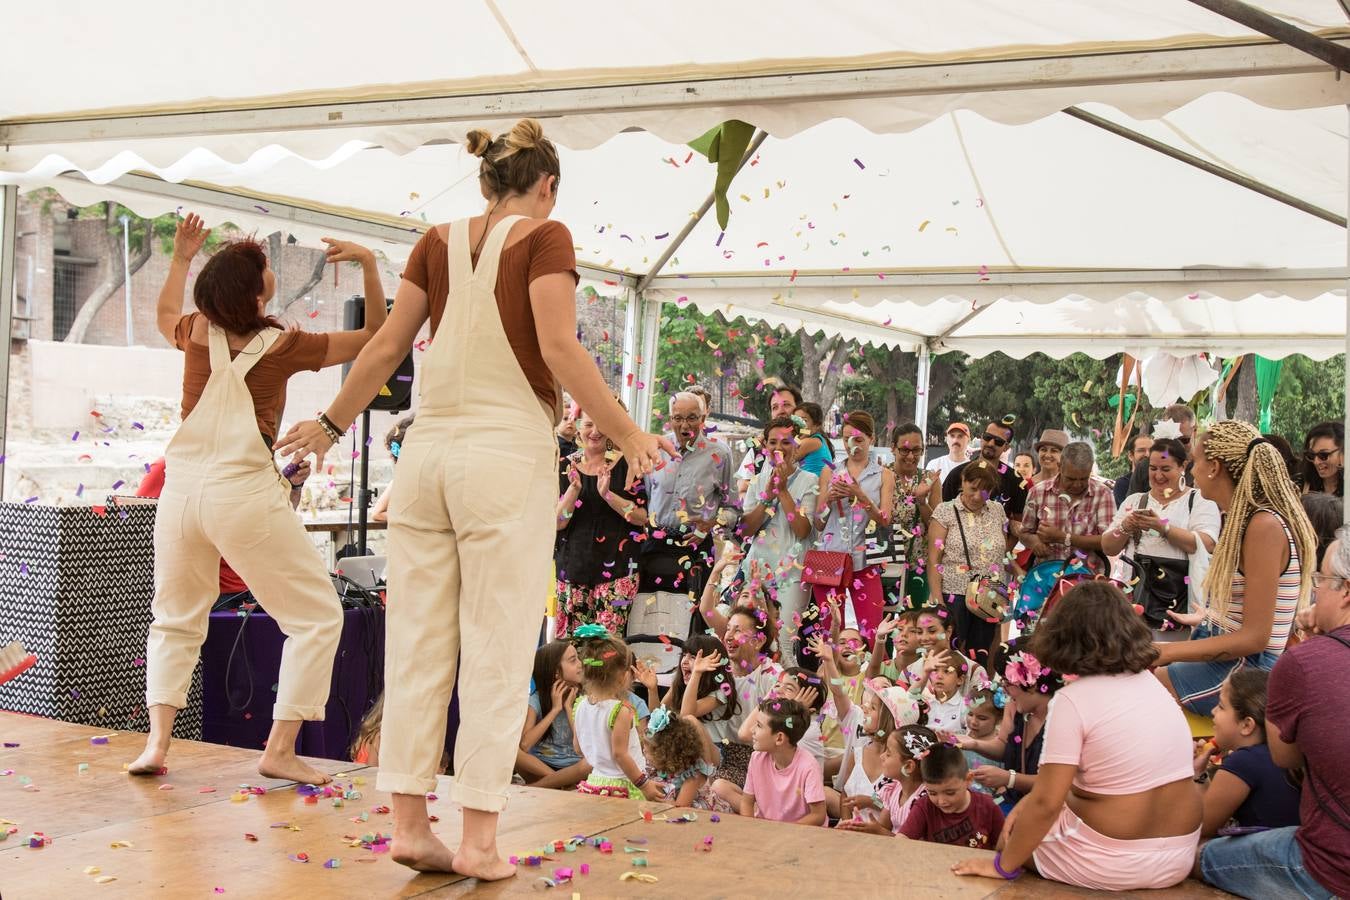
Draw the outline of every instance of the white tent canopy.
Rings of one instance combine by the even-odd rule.
[[[399,257],[427,225],[480,210],[473,160],[455,143],[475,124],[502,129],[521,115],[536,115],[565,150],[559,217],[571,227],[586,274],[642,292],[641,301],[673,301],[908,349],[1051,354],[1194,349],[1330,356],[1345,343],[1345,227],[1346,169],[1348,80],[1320,61],[1182,1],[1145,0],[1125,6],[1076,0],[961,0],[903,8],[874,0],[838,9],[801,0],[764,8],[697,0],[661,9],[602,1],[564,7],[510,0],[423,4],[399,18],[374,16],[354,0],[334,0],[319,10],[253,2],[232,5],[229,22],[206,22],[166,3],[145,4],[136,18],[87,0],[21,11],[0,68],[0,184],[55,187],[75,203],[114,198],[145,215],[187,207],[267,233],[281,226],[306,242],[331,231],[374,238]],[[731,187],[732,220],[726,234],[704,217],[658,273],[655,265],[705,199],[714,171],[683,145],[711,126],[734,116],[770,135]],[[1305,29],[1344,42],[1350,22],[1338,0],[1273,0],[1262,7]],[[1059,112],[1075,106],[1231,172],[1236,184]],[[66,60],[101,60],[111,46],[130,64],[51,68],[49,37],[60,33]],[[1320,211],[1297,209],[1250,189],[1256,181]]]

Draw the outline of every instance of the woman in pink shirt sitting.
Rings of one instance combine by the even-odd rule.
[[[993,857],[962,861],[953,868],[959,874],[1014,879],[1029,865],[1044,878],[1095,890],[1120,891],[1170,887],[1188,877],[1199,841],[1202,809],[1189,761],[1192,736],[1177,702],[1148,670],[1158,656],[1150,630],[1117,587],[1107,582],[1094,581],[1077,586],[1040,624],[1031,640],[1031,652],[1045,665],[1064,675],[1067,682],[1050,704],[1037,783],[1007,819],[1004,850]]]

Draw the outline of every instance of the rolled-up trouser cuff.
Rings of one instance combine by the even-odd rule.
[[[424,795],[434,790],[437,780],[433,777],[429,779],[382,770],[377,773],[376,786],[378,790],[394,794],[411,795]]]

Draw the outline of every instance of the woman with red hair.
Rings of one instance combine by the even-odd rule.
[[[286,329],[265,311],[277,284],[260,243],[251,239],[227,243],[205,263],[192,289],[198,312],[183,315],[182,306],[189,266],[211,232],[192,213],[176,227],[172,265],[158,301],[158,327],[162,335],[185,354],[181,425],[169,443],[155,529],[155,593],[146,656],[147,693],[150,732],[144,752],[128,768],[133,775],[162,774],[176,712],[184,707],[212,604],[218,596],[218,568],[222,557],[235,570],[286,635],[271,732],[259,766],[262,776],[318,784],[330,778],[297,758],[295,746],[301,722],[323,719],[343,619],[325,566],[288,501],[291,486],[275,464],[272,448],[285,404],[287,380],[297,372],[352,361],[384,322],[387,306],[372,252],[360,245],[327,239],[329,262],[360,261],[365,275],[365,328],[328,334]]]

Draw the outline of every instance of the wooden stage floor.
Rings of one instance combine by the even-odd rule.
[[[1089,893],[1026,877],[1014,883],[954,877],[947,868],[970,850],[747,820],[697,811],[697,821],[676,824],[668,820],[681,815],[667,806],[516,787],[502,819],[502,852],[524,856],[550,849],[542,867],[521,867],[516,878],[487,886],[452,875],[416,875],[359,842],[363,836],[390,832],[389,796],[374,789],[374,769],[333,761],[314,761],[362,795],[335,808],[332,798],[309,804],[292,783],[261,779],[255,772],[257,753],[217,745],[176,741],[165,777],[133,780],[122,768],[142,747],[142,736],[0,712],[0,815],[4,831],[18,829],[0,844],[0,896],[5,900],[96,897],[353,898],[549,895],[561,898],[618,896],[660,898],[803,896],[812,897],[1075,898]],[[440,799],[430,804],[439,834],[454,847],[460,819],[443,780]],[[1189,882],[1176,890],[1142,893],[1160,898],[1215,898],[1227,896]],[[551,852],[552,841],[604,837],[613,843],[612,855],[585,844],[570,852]],[[574,881],[551,888],[543,881],[563,866],[574,870]],[[655,876],[656,882],[620,881],[627,871]],[[50,842],[34,849],[28,838],[40,831]],[[267,788],[267,793],[239,795],[240,786]]]

